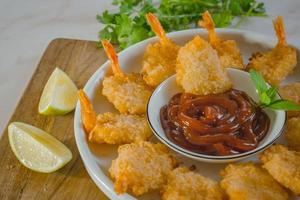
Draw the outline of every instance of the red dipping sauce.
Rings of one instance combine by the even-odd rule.
[[[194,152],[210,155],[231,155],[246,152],[255,149],[259,143],[265,136],[268,131],[270,123],[270,119],[267,115],[245,92],[233,89],[221,94],[201,96],[187,93],[180,93],[175,95],[169,102],[169,104],[161,108],[160,115],[162,126],[167,137],[173,142],[181,147]]]

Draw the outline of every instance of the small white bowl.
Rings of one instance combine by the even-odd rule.
[[[184,91],[176,84],[176,75],[173,75],[160,84],[155,90],[149,100],[147,110],[147,115],[148,121],[152,130],[159,140],[175,151],[185,156],[196,160],[214,163],[222,163],[231,162],[243,159],[259,152],[263,150],[272,144],[282,134],[284,127],[286,119],[286,112],[281,110],[277,110],[265,109],[265,113],[266,112],[270,119],[270,126],[268,132],[257,148],[253,150],[243,153],[233,155],[223,156],[215,156],[197,153],[188,150],[181,147],[177,145],[167,138],[161,125],[160,116],[160,108],[167,104],[174,95]],[[228,74],[233,83],[233,88],[238,90],[245,91],[250,97],[256,101],[258,101],[258,96],[255,88],[249,75],[249,73],[238,69],[227,68]],[[276,94],[278,99],[280,99],[280,95]]]

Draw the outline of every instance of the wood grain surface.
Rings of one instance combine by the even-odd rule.
[[[92,181],[88,175],[84,167],[75,143],[73,127],[73,119],[74,111],[64,116],[45,116],[38,114],[38,102],[45,84],[55,67],[59,67],[68,74],[78,87],[82,88],[88,79],[106,59],[103,51],[96,48],[96,42],[65,39],[55,39],[50,43],[43,56],[16,109],[9,122],[19,121],[31,124],[40,128],[52,134],[66,145],[73,152],[73,159],[64,167],[56,172],[48,174],[38,173],[30,170],[22,166],[16,158],[10,148],[8,140],[7,127],[0,141],[0,200],[32,199],[40,200],[49,199],[71,200],[76,199],[98,199],[102,200],[107,198],[97,187]]]

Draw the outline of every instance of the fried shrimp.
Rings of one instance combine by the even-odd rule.
[[[281,184],[290,190],[297,195],[300,195],[300,152],[289,150],[285,147],[281,145],[275,145],[265,151],[260,155],[260,159],[263,163],[263,168],[264,168]]]
[[[177,83],[187,92],[202,95],[215,94],[224,92],[228,90],[233,86],[226,71],[221,65],[220,60],[218,56],[216,51],[212,48],[210,44],[198,36],[196,36],[193,40],[189,41],[185,46],[181,47],[178,53],[176,70],[177,74]]]
[[[102,92],[104,96],[106,96],[111,103],[122,113],[139,114],[143,114],[145,113],[148,100],[152,92],[152,88],[147,85],[140,74],[134,73],[126,74],[122,72],[118,61],[118,57],[111,44],[106,40],[101,40],[102,44],[111,62],[113,74],[112,76],[106,76],[103,81],[103,88]]]
[[[272,85],[277,85],[286,78],[286,76],[293,72],[293,70],[297,64],[297,60],[296,49],[289,46],[286,41],[283,20],[281,16],[279,16],[273,21],[274,27],[278,40],[277,45],[270,51],[262,53],[259,52],[252,55],[252,56],[249,60],[247,67],[254,69],[260,72],[267,81]]]
[[[290,85],[279,86],[279,93],[283,99],[289,100],[294,102],[300,104],[300,82],[295,82],[297,83],[288,84]],[[298,111],[287,111],[288,117],[300,117],[300,112]]]
[[[146,16],[148,23],[151,27],[154,33],[159,37],[160,41],[150,44],[147,47],[143,57],[143,64],[141,73],[143,74],[143,78],[148,85],[152,86],[156,86],[158,85],[167,78],[175,73],[176,61],[177,56],[179,47],[172,41],[166,37],[165,33],[158,19],[152,13],[148,13]]]
[[[256,165],[250,162],[249,163],[229,164],[225,169],[221,171],[222,180],[221,181],[221,186],[226,192],[231,200],[268,200],[272,199],[281,200],[287,200],[289,196],[285,189],[278,184],[267,171]]]
[[[167,174],[175,167],[176,163],[175,159],[170,155],[168,149],[163,145],[159,143],[155,144],[148,142],[138,142],[140,143],[135,143],[119,146],[118,153],[118,157],[113,161],[109,171],[110,176],[115,180],[114,185],[115,191],[119,194],[124,193],[130,191],[135,195],[141,195],[150,191],[159,189],[166,183],[167,179]]]
[[[200,20],[198,24],[202,27],[208,30],[209,41],[213,48],[216,50],[221,61],[221,65],[224,67],[230,67],[234,68],[243,69],[244,68],[243,61],[240,51],[235,40],[221,40],[217,35],[215,31],[215,26],[210,14],[208,11],[207,11],[202,14],[202,19],[204,20]]]
[[[90,101],[82,89],[78,93],[81,106],[81,114],[83,126],[88,136],[89,141],[99,143],[118,144],[122,144],[134,142],[144,141],[148,139],[152,134],[147,122],[146,118],[144,116],[124,114],[119,114],[107,112],[102,114],[99,114],[96,118],[96,114],[93,109],[92,105]]]
[[[285,137],[287,141],[289,148],[294,149],[292,150],[300,151],[300,118],[296,117],[295,117],[288,119],[286,125],[285,133]]]
[[[224,193],[218,183],[215,181],[205,177],[190,170],[185,167],[178,167],[171,172],[168,176],[167,184],[164,187],[162,191],[162,200],[216,200],[220,200],[224,199]]]

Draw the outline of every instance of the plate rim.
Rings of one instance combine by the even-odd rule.
[[[80,104],[81,103],[77,102],[74,114],[74,120],[73,125],[76,145],[78,149],[80,156],[89,175],[97,186],[108,198],[116,200],[136,200],[136,198],[127,193],[120,195],[116,194],[113,188],[109,187],[107,184],[107,182],[111,181],[103,172],[100,168],[95,160],[90,159],[93,155],[89,148],[88,149],[87,141],[82,141],[83,138],[86,138],[85,133],[81,124]],[[270,38],[265,34],[258,33],[253,31],[227,28],[216,28],[216,32],[219,34],[236,34],[245,36],[245,38],[255,38],[255,41],[271,47],[271,46],[276,44],[276,40],[275,37]],[[99,77],[102,77],[109,62],[108,60],[98,68],[88,80],[82,89],[87,92],[87,96],[91,97],[91,93],[87,91],[94,89],[93,85],[98,85],[100,82]],[[193,29],[189,29],[167,33],[167,37],[171,37],[172,38],[181,35],[187,35],[191,34],[196,35],[207,35],[207,31],[198,27]],[[133,49],[138,48],[146,43],[153,42],[159,40],[156,36],[142,41],[137,43],[118,53],[118,56],[121,57],[126,53]],[[298,45],[292,44],[294,46],[299,49]]]

